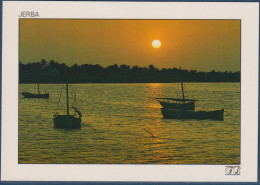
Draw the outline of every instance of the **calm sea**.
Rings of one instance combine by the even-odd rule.
[[[224,116],[224,121],[204,120],[187,120],[163,119],[160,111],[161,105],[154,99],[158,97],[182,97],[180,83],[143,83],[141,84],[72,84],[69,89],[76,93],[76,98],[78,106],[83,115],[81,129],[69,130],[54,128],[53,119],[53,111],[57,107],[61,93],[61,97],[59,109],[65,109],[65,91],[61,92],[62,84],[44,84],[40,86],[42,92],[50,92],[50,99],[25,99],[19,92],[19,163],[67,163],[90,164],[240,164],[240,83],[185,83],[185,97],[199,100],[196,104],[196,110],[204,110],[225,109]],[[37,92],[37,84],[22,84],[18,87],[20,92]],[[70,93],[70,100],[71,105],[75,104],[75,93]],[[151,136],[148,131],[156,137]]]

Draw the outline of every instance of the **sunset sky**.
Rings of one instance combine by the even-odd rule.
[[[75,63],[80,64],[99,64],[104,67],[115,64],[126,64],[132,66],[136,65],[141,66],[147,66],[151,64],[159,68],[166,68],[181,67],[188,70],[192,69],[200,71],[240,71],[240,20],[83,20],[39,19],[20,19],[19,59],[22,63],[35,62],[42,60],[40,59],[52,60],[70,65]],[[153,48],[151,43],[155,40],[159,40],[162,45],[158,48]]]

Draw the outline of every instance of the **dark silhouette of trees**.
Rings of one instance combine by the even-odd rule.
[[[67,81],[71,83],[156,83],[165,83],[180,82],[181,80],[185,82],[240,82],[240,71],[234,73],[226,71],[224,72],[216,72],[214,69],[210,72],[198,72],[195,70],[190,70],[190,71],[183,69],[181,70],[177,68],[165,68],[159,69],[152,65],[145,67],[133,66],[133,67],[124,64],[119,66],[117,64],[111,65],[105,68],[99,65],[85,64],[79,65],[75,63],[71,66],[67,66],[67,65],[63,63],[59,63],[53,60],[49,61],[49,62],[43,59],[39,62],[30,62],[26,64],[19,62],[19,83],[63,83]]]

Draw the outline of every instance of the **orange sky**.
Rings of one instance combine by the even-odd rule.
[[[141,66],[147,66],[151,64],[159,68],[164,68],[181,67],[185,69],[192,69],[200,71],[210,71],[214,69],[216,71],[240,71],[240,20],[82,20],[40,19],[20,19],[20,43],[19,60],[23,63],[38,61],[42,59],[51,60],[71,65],[75,63],[82,64],[99,64],[104,67],[114,64],[126,64],[132,66],[136,65]],[[156,39],[160,40],[162,44],[159,49],[154,49],[151,42]]]

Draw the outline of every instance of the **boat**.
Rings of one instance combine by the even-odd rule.
[[[54,127],[59,128],[71,129],[76,128],[80,128],[81,126],[81,119],[82,115],[81,113],[75,106],[70,107],[74,109],[74,114],[70,114],[69,105],[69,98],[68,87],[68,83],[66,83],[66,109],[67,113],[63,115],[59,115],[56,109],[55,114],[54,112],[54,116],[53,114]]]
[[[195,101],[199,101],[198,100],[186,99],[168,98],[156,98],[159,102],[163,108],[173,109],[190,110],[195,110]],[[165,101],[166,100],[168,101]]]
[[[26,98],[44,98],[48,99],[49,97],[49,93],[43,94],[35,94],[27,92],[22,92],[22,95]]]
[[[43,98],[48,99],[49,97],[49,93],[47,93],[41,94],[39,84],[38,85],[38,94],[31,93],[27,92],[22,92],[21,94],[26,98]]]
[[[197,119],[201,120],[206,119],[219,120],[223,120],[224,118],[224,109],[219,110],[207,111],[201,111],[185,110],[169,109],[165,108],[161,108],[161,111],[164,119]]]
[[[163,108],[173,109],[190,110],[195,110],[195,101],[199,101],[197,100],[189,99],[185,99],[183,83],[182,79],[181,81],[182,93],[182,99],[176,98],[156,98],[159,102]],[[181,72],[181,67],[180,70]]]

